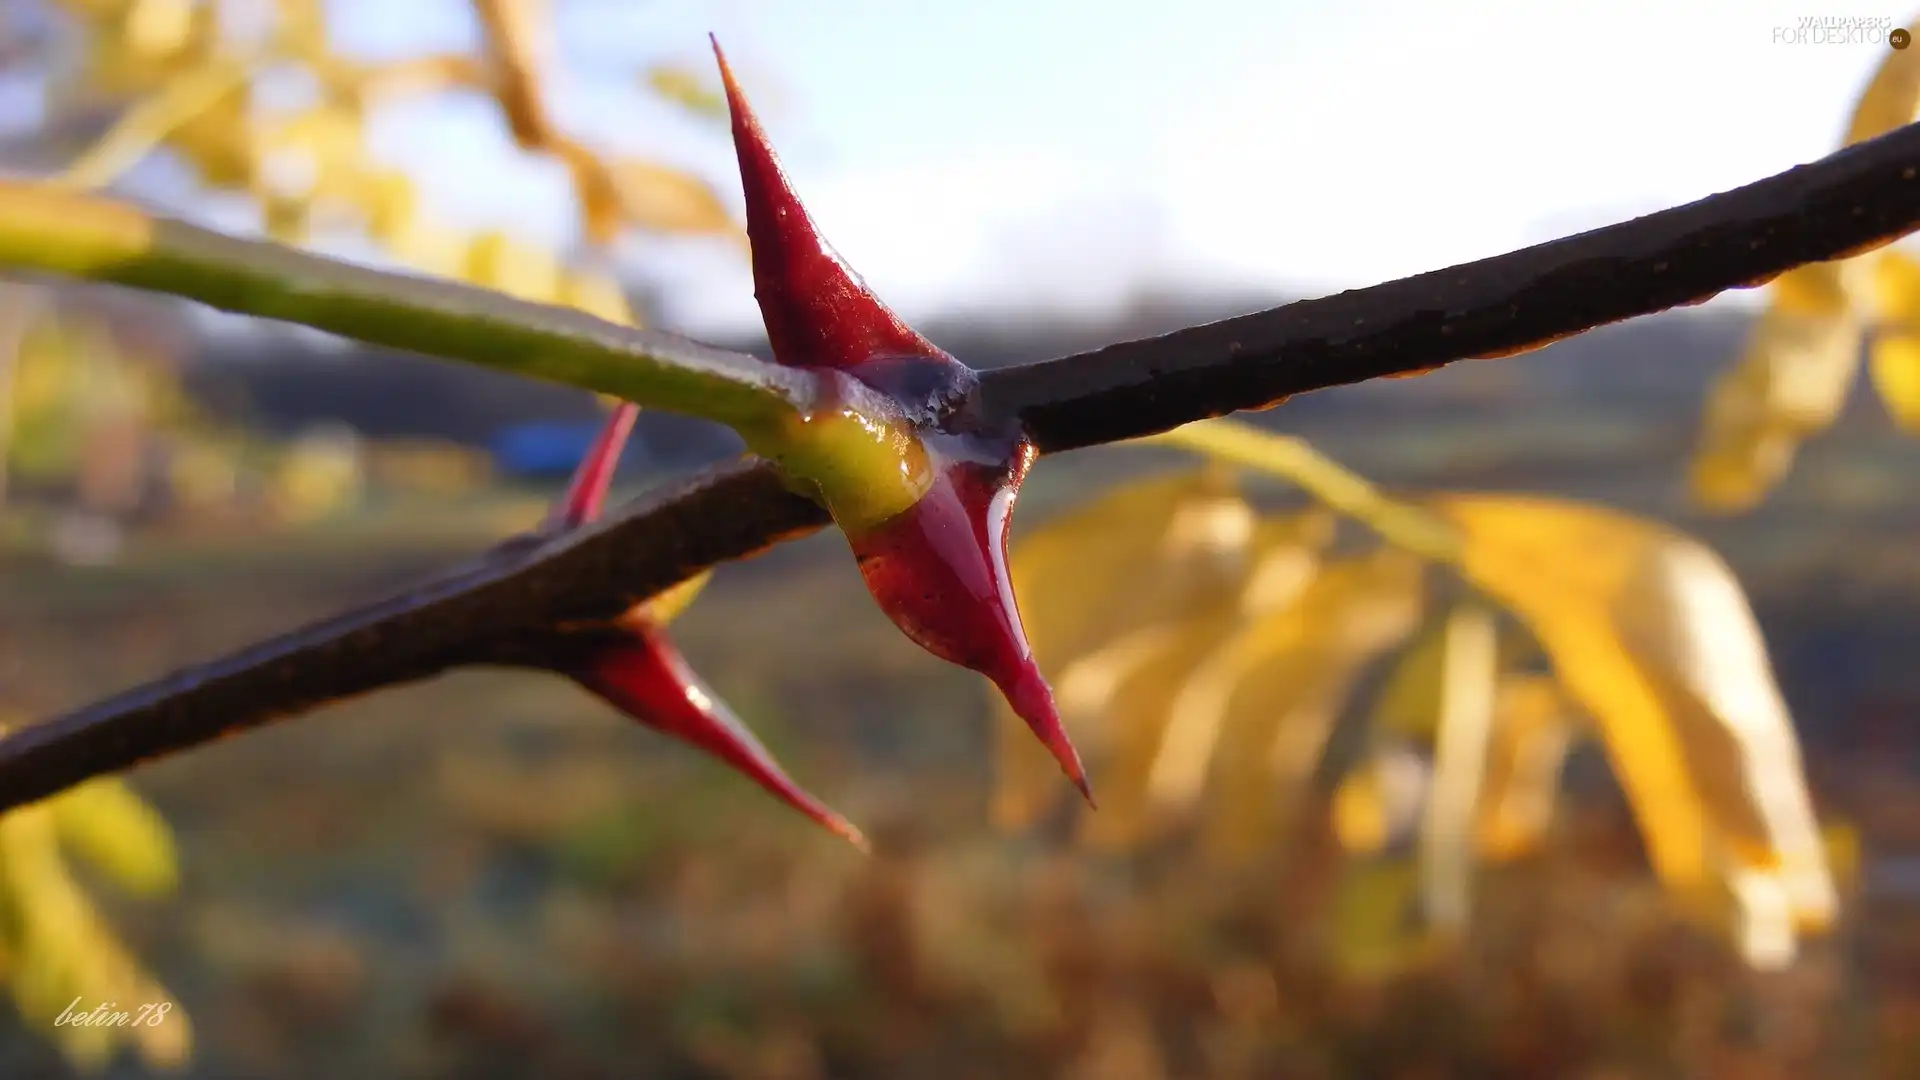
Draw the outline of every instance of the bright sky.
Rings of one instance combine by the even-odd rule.
[[[555,99],[564,123],[594,143],[652,153],[697,168],[738,204],[729,146],[720,134],[674,118],[623,77],[637,59],[701,56],[711,29],[735,61],[802,196],[829,239],[881,295],[910,318],[968,307],[1098,308],[1142,284],[1178,289],[1214,284],[1311,294],[1372,283],[1490,254],[1703,196],[1823,155],[1836,147],[1854,97],[1886,53],[1886,44],[1776,41],[1809,17],[1859,16],[1903,26],[1916,13],[1877,1],[1835,9],[1804,0],[1607,0],[1606,4],[1512,0],[970,0],[966,4],[858,0],[561,0],[560,52],[570,66]],[[394,117],[376,136],[381,153],[416,170],[442,198],[434,210],[456,223],[506,224],[532,240],[571,238],[565,180],[555,167],[522,163],[483,105],[440,102]],[[693,332],[721,333],[756,324],[745,261],[695,244],[639,250],[646,266],[672,275],[675,321]],[[471,43],[461,0],[337,0],[351,46],[373,54]]]

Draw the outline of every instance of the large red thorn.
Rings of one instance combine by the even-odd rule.
[[[923,427],[919,433],[939,478],[911,509],[848,539],[875,602],[911,639],[938,657],[981,673],[993,681],[1091,805],[1093,800],[1081,761],[1063,727],[1051,692],[1037,668],[1023,633],[1006,566],[1007,523],[1016,494],[1032,458],[1032,445],[1016,430],[989,435]],[[876,297],[822,237],[799,200],[715,40],[713,46],[725,88],[745,197],[756,294],[776,361],[787,366],[841,369],[880,390],[902,369],[877,361],[930,360],[947,379],[967,369],[908,326]]]
[[[797,198],[759,122],[740,89],[716,39],[710,36],[725,88],[745,198],[756,296],[776,360],[787,366],[849,368],[875,358],[925,357],[945,358],[945,354],[881,303],[824,239]]]

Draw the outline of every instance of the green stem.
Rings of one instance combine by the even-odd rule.
[[[1135,442],[1172,446],[1273,474],[1292,482],[1323,503],[1364,524],[1388,542],[1436,563],[1458,565],[1461,540],[1447,522],[1417,507],[1391,499],[1366,480],[1318,452],[1311,445],[1297,437],[1273,434],[1246,423],[1224,418],[1194,422]]]
[[[500,370],[607,393],[641,405],[725,423],[747,434],[784,425],[811,408],[818,388],[811,375],[667,334],[621,326],[569,309],[517,300],[489,290],[356,266],[271,243],[239,239],[145,212],[129,204],[60,190],[42,183],[0,180],[0,266],[120,284],[184,297],[225,311],[297,323],[371,344],[490,366]]]

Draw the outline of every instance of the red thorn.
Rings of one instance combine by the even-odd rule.
[[[1022,631],[1005,564],[1006,525],[1017,490],[1033,457],[1033,445],[1015,432],[973,444],[958,436],[956,453],[940,466],[939,480],[914,506],[858,536],[847,534],[869,589],[884,613],[910,638],[938,657],[979,672],[995,682],[1087,799],[1093,801],[1083,767],[1060,722],[1051,694],[1034,664]],[[727,98],[745,200],[757,299],[775,359],[786,366],[858,370],[871,386],[880,360],[928,359],[965,369],[883,305],[822,237],[794,191],[716,40],[710,35]]]
[[[737,83],[716,38],[712,44],[725,89],[745,198],[756,295],[776,361],[787,366],[851,368],[877,358],[923,357],[943,359],[946,355],[882,304],[820,234],[793,190],[758,120]]]
[[[567,673],[585,687],[637,721],[705,751],[755,781],[761,788],[865,852],[872,851],[867,839],[858,828],[793,782],[748,727],[703,683],[659,629],[643,619],[627,619],[620,626],[627,636],[598,644],[583,663],[570,665]]]
[[[1010,676],[999,684],[1010,706],[1047,749],[1090,807],[1098,809],[1081,757],[1064,728],[1051,690],[1030,658]]]
[[[1010,476],[1003,470],[967,462],[943,463],[936,483],[914,506],[865,534],[848,537],[867,586],[884,613],[914,641],[936,656],[988,676],[1091,804],[1093,800],[1082,763],[1061,721],[1050,689],[1035,664],[1022,627],[1005,560],[1006,529],[1022,469],[1017,467]]]
[[[550,527],[575,528],[596,520],[603,509],[606,494],[637,415],[638,406],[622,400],[612,412],[575,470],[566,493],[549,517]]]

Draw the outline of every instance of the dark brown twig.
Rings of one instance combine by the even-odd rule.
[[[1293,394],[1436,367],[1460,359],[1511,355],[1603,324],[1705,300],[1727,289],[1757,285],[1795,266],[1857,254],[1920,229],[1920,124],[1911,126],[1733,191],[1617,225],[1461,266],[1046,362],[987,372],[963,407],[992,417],[1018,415],[1044,452],[1058,452],[1151,434],[1199,419],[1276,403]],[[198,665],[0,739],[0,810],[28,803],[80,782],[341,698],[487,660],[486,644],[556,619],[610,614],[699,572],[829,524],[823,510],[784,489],[770,466],[749,460],[712,470],[637,500],[590,530],[545,541],[518,542],[421,588],[209,663]]]

